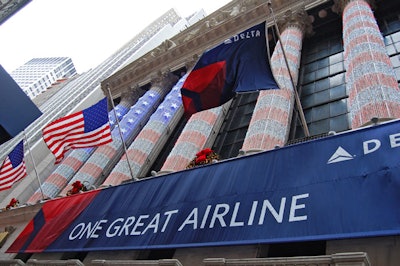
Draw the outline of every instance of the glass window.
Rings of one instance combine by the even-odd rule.
[[[254,93],[237,94],[232,103],[225,120],[221,127],[220,133],[219,132],[212,148],[219,154],[221,159],[225,159],[235,157],[239,154],[239,150],[240,150],[243,144],[246,134],[252,115],[258,96],[259,92],[252,92]]]
[[[332,20],[331,25],[326,25],[329,29],[318,32],[311,38],[304,40],[300,73],[299,77],[300,93],[301,102],[305,117],[309,130],[311,136],[328,133],[330,131],[334,131],[338,132],[350,129],[348,118],[348,109],[346,101],[348,96],[346,91],[343,49],[340,18],[338,16],[336,20]],[[300,138],[304,137],[304,133],[295,112],[292,131],[291,137]]]
[[[334,87],[333,86],[330,90],[330,99],[333,100],[339,100],[346,97],[346,88],[345,84],[341,84],[341,85]]]
[[[385,18],[383,18],[380,25],[383,29],[382,31],[387,34],[384,38],[386,46],[386,50],[389,56],[394,69],[397,80],[400,82],[400,18],[398,14],[394,15],[387,14]]]
[[[333,75],[344,71],[344,64],[343,62],[340,62],[330,65],[329,70],[330,73],[328,74]]]

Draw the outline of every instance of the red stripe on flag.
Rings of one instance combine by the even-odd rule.
[[[46,126],[43,130],[43,138],[46,144],[56,158],[56,163],[61,162],[66,152],[71,149],[84,148],[103,145],[111,142],[112,140],[110,126],[108,122],[108,118],[107,106],[103,100],[85,110],[57,119]],[[85,124],[95,125],[94,130],[85,133]],[[89,110],[92,112],[85,112],[88,111]],[[97,115],[92,115],[94,113]]]
[[[20,180],[27,175],[25,163],[23,159],[24,154],[23,153],[23,145],[22,140],[6,158],[1,166],[0,171],[0,191],[5,190],[11,188],[14,183]],[[20,156],[19,158],[20,160],[17,165],[13,166],[13,165],[10,158],[12,153],[14,153],[14,155]],[[14,160],[14,164],[16,163]],[[17,160],[17,158],[14,159]]]

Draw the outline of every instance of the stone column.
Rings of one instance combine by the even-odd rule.
[[[280,88],[279,90],[264,90],[260,92],[246,136],[242,148],[247,154],[260,151],[273,149],[276,146],[282,146],[286,143],[289,133],[294,104],[294,93],[289,73],[279,41],[276,45],[271,61],[271,68],[275,78]],[[284,50],[295,85],[297,84],[300,61],[301,57],[302,41],[306,32],[310,32],[311,26],[307,13],[303,10],[299,10],[295,12],[289,11],[278,21],[278,27],[281,32],[281,39]]]
[[[119,123],[121,130],[123,139],[127,148],[132,143],[134,139],[139,133],[155,110],[176,82],[178,77],[169,72],[160,74],[152,79],[152,87],[133,105],[129,111]],[[112,130],[112,135],[113,141],[110,143],[105,145],[99,146],[96,150],[68,183],[69,185],[63,189],[59,195],[64,196],[72,186],[70,186],[74,181],[79,181],[89,186],[101,184],[108,175],[120,159],[124,152],[124,147],[117,127]]]
[[[41,198],[52,198],[57,196],[60,191],[64,188],[75,174],[82,166],[96,149],[98,147],[91,147],[89,148],[84,148],[71,151],[46,179],[42,184],[41,188],[37,189],[33,195],[27,201],[28,204],[34,204],[43,199]],[[134,98],[134,93],[130,90],[122,94],[120,103],[115,108],[117,118],[116,118],[113,109],[109,113],[109,121],[112,129],[117,124],[116,119],[120,121],[129,110],[132,105],[137,99]],[[44,195],[42,197],[42,191]]]
[[[195,157],[196,153],[206,147],[211,147],[220,129],[224,118],[231,103],[231,100],[229,102],[221,106],[193,114],[187,122],[166,160],[158,173],[158,175],[164,174],[177,171],[184,170],[193,158]],[[192,69],[198,59],[198,55],[194,55],[191,61],[186,62],[187,69]]]
[[[222,106],[200,112],[193,114],[185,126],[175,145],[166,160],[160,171],[160,174],[177,171],[184,170],[191,160],[195,157],[196,153],[206,147],[210,147],[213,143],[218,132],[221,126],[226,113],[226,109],[229,108],[231,101]]]
[[[180,90],[187,76],[186,74],[178,82],[167,95],[150,118],[148,122],[141,131],[132,143],[127,150],[127,154],[123,156],[102,185],[104,186],[117,185],[127,180],[143,177],[157,158],[163,147],[181,118],[183,114],[183,107]],[[128,165],[127,157],[130,160]],[[128,168],[131,167],[131,172]]]
[[[342,13],[343,27],[344,56],[345,60],[347,90],[349,94],[348,105],[351,116],[351,124],[352,128],[357,128],[369,123],[374,116],[380,120],[387,120],[395,118],[400,118],[400,93],[399,88],[391,62],[386,52],[384,42],[371,8],[372,1],[362,0],[341,0],[336,2],[336,8]]]

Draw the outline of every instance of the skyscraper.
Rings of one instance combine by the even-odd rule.
[[[36,58],[32,59],[12,72],[11,75],[25,93],[32,99],[43,92],[47,89],[53,84],[59,81],[70,78],[77,74],[76,70],[72,61],[71,58],[63,57],[54,57],[52,58]]]

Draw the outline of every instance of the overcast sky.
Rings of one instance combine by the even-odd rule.
[[[202,0],[198,1],[186,0],[148,0],[142,1],[134,0],[33,0],[30,3],[0,26],[0,64],[10,73],[18,67],[35,57],[71,57],[73,62],[79,74],[97,66],[125,44],[144,28],[171,8],[175,8],[182,17],[186,17],[203,8],[208,15],[231,0]]]

